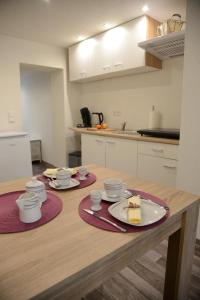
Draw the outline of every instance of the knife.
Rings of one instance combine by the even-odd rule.
[[[127,229],[124,228],[111,221],[108,219],[106,219],[106,218],[99,215],[95,212],[89,209],[83,209],[85,212],[92,215],[98,219],[102,220],[102,221],[106,222],[115,227],[121,231],[123,232],[127,232]]]

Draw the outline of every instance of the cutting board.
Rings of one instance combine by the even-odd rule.
[[[92,128],[87,128],[88,131],[114,131],[116,130],[111,128],[101,129],[103,128],[99,129],[98,129],[94,127],[90,127]]]

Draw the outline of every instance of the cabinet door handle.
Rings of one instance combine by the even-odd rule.
[[[15,143],[11,143],[11,144],[8,145],[10,146],[16,146],[16,144]]]
[[[107,141],[108,144],[115,144],[115,142],[113,141]]]
[[[152,148],[152,151],[157,152],[164,152],[164,149],[160,148]]]
[[[80,72],[81,77],[86,77],[87,75],[87,73],[85,72]]]
[[[106,70],[111,68],[111,66],[110,65],[106,65],[102,67],[104,68],[102,69]]]
[[[163,167],[172,169],[176,169],[176,166],[166,164],[164,165],[163,166]]]
[[[103,142],[102,140],[96,139],[96,142],[100,143],[104,143]]]
[[[124,63],[115,63],[114,65],[115,67],[120,66],[124,65],[122,64]]]

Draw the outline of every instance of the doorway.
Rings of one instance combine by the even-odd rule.
[[[33,170],[33,174],[37,174],[43,172],[48,167],[61,167],[66,166],[66,150],[65,131],[64,98],[64,81],[63,70],[46,67],[41,67],[22,64],[20,67],[20,80],[21,92],[22,114],[22,122],[23,130],[29,133],[32,158]]]

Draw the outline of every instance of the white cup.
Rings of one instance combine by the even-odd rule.
[[[113,198],[121,198],[123,188],[123,184],[121,179],[106,179],[104,182],[104,188],[106,193],[108,197]]]
[[[115,198],[116,201],[121,201],[125,199],[126,198],[126,194],[127,184],[122,182],[122,180],[120,179],[106,179],[104,182],[104,187],[106,194],[108,198]]]
[[[56,183],[61,186],[69,186],[70,184],[71,174],[72,173],[68,170],[60,169],[62,170],[58,170],[56,174]]]
[[[79,179],[82,180],[86,180],[87,179],[86,176],[88,172],[86,167],[82,166],[79,168]]]
[[[16,202],[19,208],[19,217],[22,223],[32,223],[38,221],[41,217],[41,207],[42,203],[40,199],[36,193],[32,192],[27,192],[23,194],[16,200]]]
[[[91,210],[96,211],[102,210],[100,209],[102,208],[100,204],[101,202],[101,192],[98,190],[94,190],[90,192],[90,198],[92,203]]]

